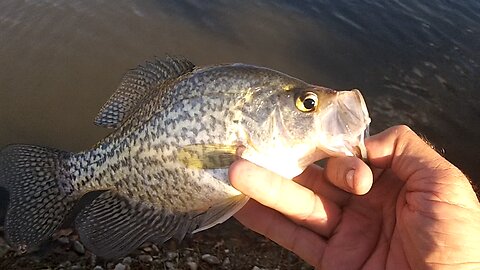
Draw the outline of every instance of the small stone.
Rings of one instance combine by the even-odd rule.
[[[222,265],[224,267],[228,267],[231,263],[229,258],[227,257],[226,257],[223,262]]]
[[[68,237],[63,236],[59,238],[58,237],[57,241],[62,244],[69,244],[70,240],[69,241]]]
[[[126,265],[130,265],[132,262],[132,258],[127,256],[128,257],[125,257],[122,261],[122,263]]]
[[[72,265],[70,269],[73,270],[82,270],[83,268],[79,265],[73,265],[73,267]]]
[[[144,255],[139,255],[138,258],[140,261],[145,262],[151,262],[153,261],[153,257],[150,255],[142,254]]]
[[[61,229],[55,233],[54,234],[53,236],[55,237],[68,236],[72,234],[73,233],[73,229],[71,228],[64,228],[66,229]]]
[[[118,263],[117,265],[116,263],[114,270],[126,270],[126,266],[124,264],[120,263]]]
[[[154,244],[153,243],[151,247],[153,251],[154,252],[158,254],[160,251],[158,247]]]
[[[151,253],[152,252],[152,248],[149,246],[145,247],[144,246],[143,251],[144,251],[148,253]]]
[[[102,266],[97,265],[97,266],[94,267],[93,270],[104,270]]]
[[[196,260],[194,258],[189,256],[189,257],[186,258],[186,261],[189,262],[193,262]]]
[[[186,263],[190,270],[197,270],[198,268],[198,266],[196,262],[190,261]]]
[[[176,252],[167,252],[166,256],[167,258],[167,260],[172,260],[178,257],[178,253]]]
[[[205,254],[201,256],[201,259],[206,262],[210,264],[215,264],[213,265],[220,264],[220,260],[217,257],[210,254]]]
[[[73,244],[73,248],[76,252],[80,254],[84,254],[85,253],[85,249],[83,245],[78,241],[74,241]]]
[[[251,269],[254,270],[263,270],[257,266],[255,266]]]
[[[224,253],[229,253],[231,251],[228,249],[224,249]]]
[[[175,268],[175,267],[174,263],[170,262],[166,262],[165,265],[166,268],[172,270],[176,269]]]

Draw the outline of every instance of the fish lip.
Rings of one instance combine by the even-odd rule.
[[[365,143],[365,139],[369,136],[369,126],[367,125],[364,131],[358,136],[357,137],[358,144],[353,144],[347,143],[347,148],[352,154],[354,156],[366,162],[368,161],[368,154]]]

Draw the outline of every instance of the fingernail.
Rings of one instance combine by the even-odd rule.
[[[346,175],[346,180],[349,187],[353,190],[354,188],[354,174],[355,170],[352,169],[348,171]]]

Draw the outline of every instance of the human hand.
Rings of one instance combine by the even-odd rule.
[[[252,198],[235,216],[241,223],[292,251],[314,266],[323,269],[480,269],[480,204],[467,178],[454,166],[436,152],[406,126],[396,126],[367,139],[366,146],[372,171],[361,159],[353,157],[329,158],[325,170],[313,164],[292,181],[276,175],[245,160],[237,160],[230,168],[230,179],[233,186]]]

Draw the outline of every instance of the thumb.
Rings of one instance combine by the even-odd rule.
[[[369,162],[375,167],[386,169],[389,168],[402,180],[407,182],[407,191],[429,192],[438,196],[440,200],[452,203],[466,205],[474,205],[478,206],[478,201],[471,185],[466,177],[460,170],[445,159],[417,135],[408,126],[395,126],[369,138],[365,141],[368,154]]]

